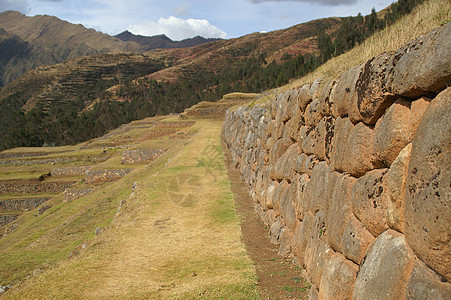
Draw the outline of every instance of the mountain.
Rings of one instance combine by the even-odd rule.
[[[53,43],[56,49],[63,50],[61,39],[68,44],[72,41],[80,41],[74,46],[96,52],[104,48],[117,53],[96,54],[53,65],[33,69],[0,90],[0,149],[28,145],[57,144],[74,143],[102,135],[106,131],[133,120],[149,116],[180,112],[201,101],[215,101],[230,92],[260,92],[281,86],[312,71],[332,57],[347,51],[404,14],[403,10],[398,9],[403,2],[393,4],[393,9],[388,10],[382,20],[374,10],[370,15],[342,18],[329,18],[312,21],[269,33],[254,33],[238,38],[207,43],[188,48],[168,49],[155,49],[139,54],[125,54],[112,46],[124,47],[129,50],[135,46],[141,52],[145,46],[133,41],[125,42],[113,37],[47,16],[38,16],[31,18],[12,12],[2,14],[9,18],[24,18],[24,25],[6,23],[5,38],[26,49],[46,50],[44,41]],[[45,27],[40,23],[37,34],[29,23],[40,19],[54,25]],[[74,34],[78,30],[85,30],[78,34]],[[88,48],[95,41],[94,48]]]
[[[43,64],[52,64],[56,63],[54,57],[48,52],[44,51],[38,47],[35,47],[14,34],[6,32],[4,29],[0,28],[0,87],[7,83],[12,81],[28,70]]]
[[[185,39],[181,41],[174,41],[165,35],[148,36],[136,35],[128,31],[125,31],[115,36],[115,37],[123,41],[127,42],[132,41],[144,46],[146,46],[148,50],[157,49],[181,48],[192,47],[202,44],[219,40],[221,39],[208,38],[204,38],[199,36],[192,38]]]
[[[75,25],[52,16],[40,15],[31,18],[16,11],[8,11],[0,13],[0,86],[7,84],[27,71],[39,66],[55,64],[83,56],[111,52],[130,52],[141,53],[149,49],[132,41],[126,42],[102,33],[98,32],[93,29],[88,29],[81,25]]]

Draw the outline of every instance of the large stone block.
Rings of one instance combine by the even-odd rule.
[[[334,134],[332,141],[332,149],[330,157],[331,166],[334,170],[351,174],[352,176],[359,177],[363,175],[374,168],[372,161],[371,142],[373,131],[370,127],[361,122],[354,126],[349,118],[339,118],[335,120]]]
[[[286,227],[283,227],[280,234],[279,243],[278,254],[284,257],[288,257],[292,252],[293,235],[290,230]]]
[[[390,167],[383,179],[384,191],[381,196],[387,199],[383,201],[387,203],[387,222],[389,227],[403,233],[405,229],[404,206],[404,198],[406,183],[407,171],[411,150],[411,142],[401,151]]]
[[[288,194],[290,187],[290,185],[285,179],[278,184],[274,193],[273,200],[273,204],[274,210],[277,216],[280,216],[280,203],[287,192]]]
[[[301,143],[302,150],[305,154],[309,155],[313,154],[320,160],[325,160],[329,159],[329,154],[331,150],[332,138],[334,134],[334,119],[331,117],[323,117],[316,126],[310,127],[304,126],[302,127],[299,140],[302,144]]]
[[[353,291],[352,299],[359,300],[376,299],[391,299],[395,300],[400,299],[405,299],[406,289],[407,282],[414,263],[415,257],[412,251],[407,244],[403,235],[392,230],[388,230],[379,236],[369,250],[363,265],[361,265]]]
[[[270,163],[274,165],[277,161],[293,143],[293,141],[289,138],[281,138],[276,141],[270,152]]]
[[[280,203],[280,210],[281,216],[284,220],[285,223],[290,231],[290,232],[294,232],[297,220],[295,206],[290,192],[286,192],[283,196]],[[291,190],[291,185],[290,188]]]
[[[451,281],[451,226],[451,196],[450,192],[451,172],[451,107],[450,103],[451,95],[451,88],[447,88],[432,101],[424,114],[412,143],[412,148],[410,157],[406,184],[405,203],[406,237],[410,245],[417,255],[430,267],[449,281]]]
[[[301,110],[301,111],[305,111],[306,108],[308,104],[312,101],[312,97],[311,88],[310,84],[304,84],[299,90],[297,97],[298,105]]]
[[[401,150],[412,140],[413,134],[410,117],[410,102],[399,99],[387,110],[383,117],[378,120],[375,126],[372,142],[372,146],[374,153],[375,164],[380,167],[384,166],[388,168],[398,155]]]
[[[448,282],[443,282],[439,276],[432,270],[425,265],[421,260],[417,259],[414,266],[408,282],[407,287],[406,298],[408,299],[429,300],[427,299],[444,300],[451,298],[451,284]]]
[[[296,213],[296,217],[301,220],[303,220],[306,205],[305,202],[305,188],[310,179],[308,175],[306,174],[296,174],[293,179],[291,183],[291,193],[293,200],[294,198],[294,202]]]
[[[274,207],[273,201],[275,192],[277,187],[278,183],[277,181],[273,181],[268,187],[266,190],[265,204],[265,208],[268,209],[273,209]]]
[[[360,74],[355,86],[358,100],[357,99],[358,110],[363,122],[367,124],[374,124],[377,120],[384,112],[396,99],[396,95],[390,93],[388,88],[386,85],[386,73],[389,66],[390,57],[387,53],[383,53],[378,56],[366,62],[361,73]]]
[[[306,251],[305,259],[306,263],[306,269],[308,276],[313,284],[320,286],[322,275],[325,270],[326,266],[326,261],[329,255],[330,255],[334,252],[329,246],[325,240],[314,237],[315,238],[310,238],[307,244]]]
[[[331,114],[330,109],[330,93],[335,84],[335,81],[327,81],[322,88],[319,94],[306,108],[304,115],[305,120],[305,124],[309,126],[315,126],[324,116],[328,116]]]
[[[319,299],[329,300],[344,300],[351,299],[353,288],[357,275],[359,269],[358,266],[347,260],[340,254],[335,253],[328,256],[325,263],[319,290]]]
[[[270,228],[270,239],[272,243],[277,244],[279,243],[279,240],[282,233],[282,231],[285,226],[282,219],[277,217],[274,223],[273,222]]]
[[[359,122],[362,119],[360,115],[357,102],[358,98],[355,86],[358,79],[363,69],[363,64],[354,67],[342,74],[337,83],[336,87],[332,90],[331,97],[330,101],[333,103],[331,111],[336,118],[349,116],[352,122],[355,123]]]
[[[306,251],[309,235],[313,230],[314,219],[314,215],[310,212],[306,212],[304,218],[302,222],[297,222],[296,228],[294,233],[292,249],[294,254],[296,255],[299,266],[305,268],[306,266],[305,257]]]
[[[388,228],[386,215],[387,207],[386,198],[382,196],[384,190],[383,181],[383,176],[387,173],[387,169],[376,169],[368,173],[357,180],[352,189],[352,194],[351,198],[353,211],[356,216],[365,226],[371,234],[376,237]]]
[[[305,163],[306,158],[307,160],[307,156],[305,153],[301,153],[301,154],[297,156],[294,162],[295,168],[295,172],[302,174],[306,172]]]
[[[282,137],[286,138],[290,138],[293,142],[297,142],[299,139],[299,130],[301,126],[301,124],[300,120],[295,118],[291,118],[284,126],[284,131]]]
[[[364,227],[362,223],[353,216],[349,219],[348,223],[344,229],[342,239],[342,245],[343,253],[347,259],[353,260],[356,264],[360,264],[364,258],[367,247],[372,243],[375,239],[371,233]]]
[[[323,209],[325,201],[328,196],[330,185],[329,181],[335,179],[331,174],[329,167],[326,162],[319,162],[314,168],[312,173],[311,180],[305,185],[304,196],[305,210],[309,210],[314,213],[322,209]]]
[[[343,253],[342,240],[343,234],[347,225],[353,216],[350,197],[353,184],[357,181],[352,177],[334,172],[331,172],[329,178],[336,177],[330,180],[329,180],[327,196],[325,194],[326,229],[327,233],[327,239],[330,246],[336,251]]]
[[[391,62],[395,66],[388,79],[391,92],[400,95],[412,98],[425,95],[436,93],[447,87],[451,81],[451,56],[449,50],[451,47],[451,23],[448,22],[446,25],[438,27],[426,35],[421,36],[405,45],[394,54]]]
[[[280,180],[284,179],[289,180],[293,177],[295,170],[295,164],[293,163],[296,159],[300,152],[300,148],[298,144],[292,144],[286,151],[278,160],[274,168],[274,179]]]

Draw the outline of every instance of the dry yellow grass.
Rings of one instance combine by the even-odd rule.
[[[74,258],[66,260],[37,274],[4,295],[4,299],[62,299],[191,299],[195,298],[210,299],[258,299],[254,268],[240,239],[241,235],[239,221],[234,208],[234,201],[225,170],[220,142],[221,121],[202,120],[195,123],[200,132],[186,145],[170,155],[170,161],[163,160],[152,168],[144,167],[112,185],[111,189],[129,190],[136,181],[136,189],[128,198],[120,213],[111,224],[105,226],[105,231],[93,239],[87,248]]]
[[[446,22],[451,21],[451,1],[447,0],[429,0],[415,9],[411,14],[407,15],[400,19],[393,25],[373,35],[360,45],[357,46],[348,52],[330,60],[313,72],[304,77],[294,80],[282,88],[284,90],[293,88],[304,84],[313,82],[316,78],[322,78],[326,80],[337,79],[343,73],[354,66],[363,63],[372,58],[384,52],[395,51],[409,41],[421,35]]]

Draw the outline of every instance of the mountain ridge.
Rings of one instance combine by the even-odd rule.
[[[191,47],[210,42],[221,40],[222,39],[210,38],[205,38],[200,36],[196,36],[191,38],[184,39],[180,41],[175,41],[171,39],[164,34],[149,36],[138,35],[134,34],[127,30],[126,30],[114,36],[119,39],[126,42],[133,41],[141,45],[149,47],[148,51],[154,49],[182,48]]]

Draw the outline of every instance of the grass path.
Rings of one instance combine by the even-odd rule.
[[[23,283],[2,296],[6,299],[49,299],[53,298],[94,299],[191,299],[196,298],[209,299],[258,299],[255,270],[242,242],[239,220],[234,207],[234,201],[224,164],[220,138],[221,122],[209,120],[199,120],[200,129],[198,134],[172,157],[165,167],[161,166],[158,173],[148,168],[141,169],[128,179],[136,182],[134,191],[128,198],[119,215],[75,257],[37,273]]]

